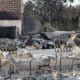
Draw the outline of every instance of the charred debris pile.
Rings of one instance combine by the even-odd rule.
[[[72,80],[70,79],[75,78],[77,79],[80,75],[79,68],[80,67],[79,60],[80,62],[79,53],[80,52],[79,50],[80,48],[75,46],[77,45],[74,42],[74,38],[75,40],[76,36],[75,32],[55,31],[57,32],[47,32],[39,34],[26,36],[20,37],[19,39],[15,39],[1,38],[0,41],[0,79],[3,80],[22,80]],[[78,54],[78,58],[77,56]]]
[[[17,47],[21,48],[30,49],[35,49],[33,50],[38,49],[49,49],[60,48],[60,46],[62,46],[66,48],[67,47],[71,47],[75,45],[74,40],[76,36],[76,33],[72,31],[73,32],[69,31],[68,32],[66,31],[57,31],[53,32],[46,32],[34,35],[23,36],[17,39],[13,39],[13,40],[2,38],[4,39],[0,39],[0,43],[1,47],[0,45],[0,50],[5,50],[6,48],[7,47],[15,45],[14,46],[13,48]],[[9,44],[11,45],[8,45]]]

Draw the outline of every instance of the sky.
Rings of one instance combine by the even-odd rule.
[[[80,5],[80,0],[74,0],[74,2],[72,4],[73,6]],[[70,4],[69,0],[67,0],[67,4],[70,5]],[[24,1],[24,3],[29,0],[22,0]]]
[[[80,0],[74,0],[74,2],[72,4],[73,6],[80,5]],[[70,5],[70,4],[69,0],[68,0],[67,4],[68,2],[68,5]]]

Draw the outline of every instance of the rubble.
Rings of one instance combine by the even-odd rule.
[[[38,49],[50,49],[54,48],[54,42],[51,40],[47,40],[40,37],[40,36],[41,35],[37,36],[33,35],[35,36],[30,36],[24,37],[21,39],[15,39],[13,40],[19,48],[24,48],[32,50],[31,49],[33,50]]]
[[[14,41],[10,39],[5,38],[3,39],[4,38],[0,39],[0,50],[3,51],[12,51],[17,49],[17,47]]]
[[[13,41],[15,42],[17,46],[21,48],[25,48],[26,47],[25,43],[24,43],[19,39],[14,39]]]
[[[54,78],[50,76],[42,76],[40,77],[35,78],[31,77],[26,77],[22,79],[24,80],[54,80]]]
[[[10,52],[3,52],[3,56],[5,57],[7,62],[6,62],[3,64],[7,67],[5,68],[9,70],[9,66],[12,65],[15,67],[15,71],[17,68],[19,72],[20,71],[19,74],[21,72],[23,73],[24,71],[25,70],[30,68],[28,68],[29,66],[29,62],[28,64],[29,60],[30,59],[32,60],[32,68],[35,64],[37,66],[38,65],[42,65],[43,66],[40,71],[39,71],[41,75],[46,74],[44,75],[50,74],[45,71],[49,70],[49,68],[43,65],[51,64],[50,63],[50,59],[51,61],[52,57],[47,55],[43,55],[41,56],[40,54],[36,57],[29,53],[29,51],[25,49],[19,48],[18,48],[17,52],[17,56],[20,54],[25,55],[29,55],[25,57],[27,58],[23,57],[25,58],[22,58],[13,56],[8,53]],[[28,76],[29,76],[29,71],[27,74],[27,70],[25,74],[27,75],[24,75],[26,78],[23,78],[23,80],[30,80],[28,79],[33,80],[58,80],[59,73],[58,72],[54,72],[54,70],[52,70],[53,72],[52,71],[52,76],[41,76],[32,78],[32,77],[26,77]],[[62,79],[60,80],[72,80],[70,79],[75,80],[79,78],[80,77],[76,77],[77,73],[78,72],[72,72],[74,73],[70,72],[65,73],[61,72],[64,73],[62,75]],[[14,74],[17,76],[17,78],[16,80],[18,80],[18,77],[19,76],[20,78],[20,75],[22,76],[23,74],[20,74],[17,75],[17,73]],[[7,72],[5,75],[5,71],[3,76],[5,76],[3,77],[8,76]],[[21,68],[22,69],[24,70],[21,70],[20,69],[20,67],[22,66],[24,68]],[[32,58],[34,58],[34,62],[33,64],[33,59],[30,58]],[[20,59],[19,60],[19,61],[16,60]],[[44,70],[45,72],[46,73],[43,72]],[[22,64],[20,65],[18,64]],[[5,54],[7,55],[4,55]]]
[[[32,56],[29,52],[28,50],[20,48],[18,48],[17,53],[17,55],[21,56],[19,55],[25,55],[27,59],[28,58],[32,57]]]
[[[71,58],[73,55],[73,58],[78,57],[79,57],[79,51],[80,53],[79,47],[75,46],[75,48],[74,46],[71,52],[69,52],[65,50],[63,50],[63,48],[67,48],[63,43],[59,48],[59,45],[56,49],[55,47],[55,43],[54,41],[41,38],[40,35],[36,35],[36,36],[29,37],[28,35],[27,37],[20,39],[13,39],[15,40],[7,39],[0,39],[0,69],[1,71],[0,72],[1,80],[4,78],[6,78],[4,79],[10,78],[10,74],[11,74],[11,76],[12,80],[60,80],[58,79],[63,80],[75,80],[79,78],[80,74],[79,71],[77,74],[77,72],[79,69],[79,62],[80,60],[76,61],[77,60],[77,58],[74,62],[77,67],[75,68],[74,69],[74,65],[72,69],[71,70],[72,64],[72,58]],[[10,73],[11,68],[10,69],[11,65],[13,67],[12,70],[15,73]],[[60,71],[60,57],[61,59],[61,64],[62,62],[61,69],[63,71]],[[31,42],[29,45],[28,43],[31,41]],[[60,53],[62,53],[62,57],[61,55]],[[71,41],[70,43],[72,43]],[[57,58],[56,56],[57,54]],[[55,67],[56,65],[56,69]],[[74,45],[74,42],[73,43]],[[65,58],[67,59],[64,59]]]
[[[23,80],[37,80],[35,78],[31,77],[24,77]]]
[[[38,78],[35,79],[38,80],[55,80],[54,77],[50,76],[42,76]]]

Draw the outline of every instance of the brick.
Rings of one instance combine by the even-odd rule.
[[[10,19],[11,16],[11,19],[15,19],[16,18],[16,19],[21,19],[21,0],[0,0],[0,19],[2,19],[1,15],[4,16],[3,19],[6,19],[7,18],[7,19]],[[9,15],[11,15],[9,16]],[[2,14],[3,13],[3,14]],[[7,17],[8,16],[8,17]],[[8,17],[9,17],[9,18]]]

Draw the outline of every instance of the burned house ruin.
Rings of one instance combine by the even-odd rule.
[[[24,15],[23,16],[24,11],[24,7],[23,0],[0,0],[0,38],[10,38],[15,39],[13,38],[18,38],[21,34],[21,32],[23,36],[25,36],[29,34],[32,34],[39,33],[41,29],[41,26],[40,21],[39,21],[34,18]],[[22,25],[23,22],[23,27]]]
[[[21,0],[0,0],[0,38],[13,38],[11,39],[18,37],[19,35],[20,33],[21,35]]]

